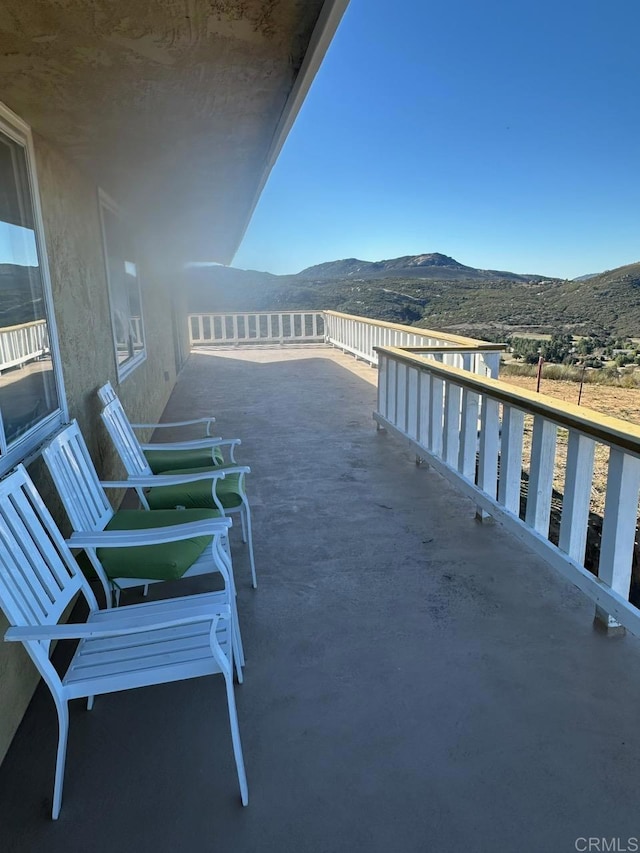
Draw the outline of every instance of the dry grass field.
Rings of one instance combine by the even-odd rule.
[[[592,409],[640,425],[640,389],[635,389],[597,384],[584,384],[581,405],[586,409]],[[597,445],[591,505],[592,512],[602,515],[604,506],[608,449],[601,445]],[[579,384],[574,382],[547,379],[543,378],[540,390],[542,394],[574,404],[578,402]],[[563,493],[564,470],[566,457],[567,431],[560,429],[558,435],[558,444],[556,458],[556,475],[554,479],[554,487],[558,492]],[[510,376],[503,379],[506,383],[530,390],[535,390],[536,382],[534,377]],[[532,427],[532,419],[528,418],[525,423],[524,469],[528,471],[528,464]]]

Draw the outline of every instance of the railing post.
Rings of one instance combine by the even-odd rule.
[[[612,447],[610,453],[598,577],[624,598],[628,599],[630,588],[634,544],[638,513],[638,499],[640,491],[640,458],[633,456],[618,448]],[[602,608],[596,606],[596,623],[608,630],[620,630],[620,624]]]

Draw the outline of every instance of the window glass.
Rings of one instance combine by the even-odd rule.
[[[8,447],[44,419],[59,409],[59,400],[53,366],[42,273],[35,230],[34,213],[30,190],[25,147],[0,131],[0,411],[2,418],[4,446]]]
[[[123,367],[144,354],[145,347],[139,283],[135,251],[125,223],[110,207],[103,203],[101,206],[104,231],[105,247],[109,284],[114,341],[118,366]]]

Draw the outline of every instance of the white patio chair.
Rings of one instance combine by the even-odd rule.
[[[22,465],[0,483],[0,604],[10,624],[4,640],[22,642],[52,694],[57,711],[59,731],[51,818],[57,819],[61,805],[69,721],[68,701],[86,696],[89,710],[96,695],[156,684],[221,673],[225,680],[234,755],[243,806],[248,803],[248,790],[243,761],[233,686],[233,609],[229,606],[227,593],[211,593],[99,611],[93,592]],[[134,547],[141,538],[146,545],[152,536],[156,543],[171,542],[186,534],[178,526],[135,533],[99,534],[110,539],[110,547]],[[51,642],[68,639],[80,640],[72,660],[62,678],[49,660]],[[83,595],[90,610],[85,624],[57,624],[78,593]],[[210,520],[188,525],[191,534],[218,535],[218,522]]]
[[[133,423],[129,421],[129,426],[133,431],[140,430],[184,429],[190,427],[189,432],[193,434],[193,427],[199,426],[204,427],[204,436],[200,439],[192,437],[181,441],[169,441],[153,436],[152,442],[140,444],[153,473],[162,473],[166,470],[204,466],[225,464],[224,449],[228,451],[230,464],[236,465],[234,453],[235,447],[241,443],[241,439],[224,439],[212,436],[211,429],[216,417],[201,417],[183,421],[156,423]],[[111,383],[107,382],[99,388],[97,393],[103,407],[114,401],[119,399]]]
[[[122,589],[143,586],[145,593],[150,584],[221,572],[227,591],[227,600],[234,614],[234,647],[238,681],[242,682],[242,667],[245,662],[236,604],[236,592],[231,559],[224,547],[231,521],[208,509],[154,511],[140,510],[113,510],[103,487],[128,487],[128,481],[100,482],[77,422],[73,421],[44,446],[42,454],[74,531],[68,541],[69,547],[85,551],[90,568],[95,572],[104,590],[107,607],[114,601],[118,607]],[[189,526],[207,521],[214,535],[194,535],[167,539],[165,544],[160,544],[150,535],[145,548],[143,539],[149,529],[178,527],[188,533]],[[125,542],[128,531],[139,536],[134,549],[120,543],[118,536]],[[152,476],[152,482],[163,481],[162,477]]]
[[[205,433],[207,437],[212,436],[211,428],[216,419],[214,416],[191,419],[185,421],[148,424],[131,423],[131,426],[135,429],[180,428],[189,426],[202,425],[205,427]],[[109,381],[98,389],[98,395],[103,407],[114,400],[118,399],[115,390]]]
[[[134,479],[149,478],[154,473],[147,457],[146,445],[140,445],[119,400],[116,396],[104,407],[101,416],[125,467],[131,484],[136,490],[143,506],[153,509],[174,508],[178,506],[215,508],[225,515],[236,513],[240,515],[243,542],[248,544],[253,588],[258,587],[253,548],[251,514],[245,486],[245,474],[250,473],[250,468],[243,466],[182,466],[178,464],[163,470],[163,476],[180,474],[184,476],[191,472],[203,475],[203,480],[192,482],[183,481],[156,487],[147,482],[147,488],[133,485]],[[186,451],[201,445],[209,447],[206,440],[164,445],[170,449]],[[206,473],[224,472],[225,477],[214,484],[213,491],[207,486]],[[226,440],[232,447],[239,443],[238,439]]]

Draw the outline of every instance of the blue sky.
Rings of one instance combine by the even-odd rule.
[[[425,252],[442,252],[472,266],[572,277],[640,260],[640,57],[636,42],[640,26],[639,0],[537,0],[533,3],[463,0],[351,0],[347,12],[265,189],[233,265],[288,274],[315,263],[347,257],[375,260]]]

